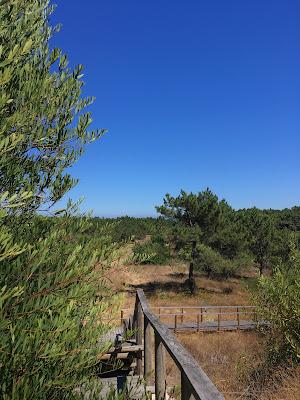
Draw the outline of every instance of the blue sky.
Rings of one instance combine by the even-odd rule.
[[[97,216],[138,215],[155,215],[154,206],[160,204],[165,193],[177,194],[181,188],[187,191],[197,191],[209,187],[236,208],[256,206],[263,208],[282,208],[300,204],[300,159],[299,155],[300,131],[300,3],[296,0],[215,0],[159,1],[105,0],[66,1],[56,0],[57,8],[51,22],[61,22],[63,26],[53,43],[68,54],[71,65],[82,63],[85,67],[85,94],[97,96],[91,108],[94,127],[107,128],[109,132],[100,141],[89,146],[85,154],[72,169],[72,174],[80,179],[79,185],[68,194],[74,199],[84,196],[83,210],[93,209]]]

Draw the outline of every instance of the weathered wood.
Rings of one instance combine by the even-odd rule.
[[[146,380],[146,382],[149,382],[151,377],[152,369],[152,356],[151,341],[152,343],[151,337],[152,329],[151,325],[148,320],[147,317],[144,317],[144,376]]]
[[[137,309],[137,317],[136,336],[136,343],[137,345],[141,345],[143,341],[143,313],[141,305],[139,301],[138,300]],[[141,375],[142,371],[142,360],[141,353],[140,355],[137,359],[137,374],[140,375]]]
[[[117,353],[121,353],[134,352],[142,351],[144,347],[143,345],[133,345],[129,346],[113,347],[111,347],[107,352],[107,354]]]
[[[112,354],[114,353],[108,353],[104,354],[99,357],[99,360],[103,361],[105,360],[118,359],[116,360],[123,359],[121,360],[126,359],[128,358],[130,353],[128,351],[127,353],[123,352],[122,353],[118,353]]]
[[[199,330],[203,332],[216,332],[218,329],[218,320],[214,321],[207,321],[199,324]],[[237,330],[237,319],[233,320],[220,320],[220,331],[230,331]],[[176,332],[193,330],[198,331],[198,326],[197,322],[193,321],[187,321],[182,324],[177,324]],[[251,330],[256,328],[258,324],[251,320],[240,320],[240,330]],[[170,330],[174,331],[174,322],[165,324]],[[267,327],[271,325],[265,321],[260,321],[259,325]]]
[[[191,388],[192,394],[196,400],[224,400],[224,398],[211,381],[192,356],[175,337],[166,325],[161,322],[158,317],[153,314],[149,311],[146,299],[143,291],[138,289],[137,294],[145,316],[148,318],[149,322],[153,328],[158,342],[158,337],[180,370],[184,375],[189,383]]]
[[[206,312],[206,315],[219,315],[217,314],[225,315],[229,316],[230,315],[236,316],[237,312],[236,311],[232,312],[221,312],[215,311],[217,312]],[[165,317],[163,318],[169,317],[176,316],[174,315],[180,316],[183,314],[179,313],[166,313],[164,314],[159,314],[160,318]],[[242,315],[249,315],[253,316],[254,311],[239,311],[239,314]],[[194,316],[200,313],[197,312],[185,312],[184,315],[187,316]]]
[[[165,400],[166,396],[166,371],[165,352],[164,345],[159,334],[155,331],[155,396],[156,400]]]
[[[193,399],[192,390],[190,383],[184,373],[181,372],[181,400],[189,400]]]
[[[159,309],[178,309],[183,307],[185,309],[202,309],[200,308],[207,309],[236,309],[237,306],[240,308],[244,309],[248,309],[250,308],[254,309],[258,308],[256,306],[248,305],[242,305],[224,306],[209,306],[211,305],[205,306],[184,306],[178,305],[180,306],[151,306],[151,310]]]
[[[239,307],[237,307],[237,328],[239,331],[240,327],[240,320]]]

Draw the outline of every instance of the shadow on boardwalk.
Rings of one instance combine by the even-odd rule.
[[[188,287],[186,283],[187,282],[169,281],[165,282],[158,281],[154,281],[150,282],[130,285],[131,288],[134,293],[137,289],[142,289],[146,293],[150,294],[154,294],[157,292],[171,292],[184,293],[188,292]]]

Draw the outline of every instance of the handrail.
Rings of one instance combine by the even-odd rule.
[[[151,306],[151,310],[158,309],[179,309],[183,308],[188,309],[217,309],[215,308],[222,309],[236,309],[237,307],[242,308],[257,308],[257,306],[249,305],[240,305],[220,306],[218,305],[214,306],[210,306],[212,305],[206,306],[207,305],[199,306],[183,306],[180,305],[176,306]]]
[[[205,316],[216,315],[220,315],[224,316],[229,315],[237,315],[237,313],[245,315],[249,315],[248,314],[252,315],[255,313],[252,311],[253,312],[249,311],[224,312],[226,313],[219,312],[215,311],[217,312],[209,312],[205,313]],[[201,313],[194,312],[188,313],[190,312],[179,312],[177,313],[166,313],[162,314],[162,313],[157,316],[162,317],[181,316],[194,316],[201,315]]]
[[[134,318],[134,325],[137,331],[137,345],[142,344],[142,332],[144,329],[144,373],[146,380],[152,369],[151,365],[152,357],[152,353],[150,347],[151,343],[150,328],[153,329],[155,337],[155,392],[157,400],[165,399],[166,389],[166,370],[164,352],[165,348],[181,371],[181,400],[189,400],[194,397],[195,400],[224,400],[223,396],[218,390],[192,356],[182,345],[172,333],[167,326],[160,321],[158,317],[151,312],[148,306],[143,290],[137,290]],[[144,324],[141,322],[144,318]]]

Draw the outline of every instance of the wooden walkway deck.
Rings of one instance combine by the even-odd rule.
[[[109,394],[112,387],[116,392],[125,387],[130,398],[139,400],[151,395],[160,400],[168,398],[168,394],[165,353],[167,351],[181,372],[181,400],[223,400],[224,398],[195,360],[171,332],[215,332],[239,330],[244,331],[254,329],[259,325],[269,325],[263,321],[257,321],[256,307],[247,305],[227,306],[162,306],[149,308],[144,294],[142,290],[138,290],[136,296],[136,302],[133,316],[126,315],[123,309],[121,313],[121,326],[115,328],[101,338],[100,342],[112,342],[112,347],[100,358],[102,365],[107,366],[99,375],[102,387],[100,396],[105,399]],[[117,335],[121,335],[125,340],[115,341]],[[154,380],[156,386],[148,386]],[[156,363],[153,369],[153,354]],[[114,366],[117,361],[120,368]]]
[[[240,321],[239,326],[236,320],[225,320],[220,322],[219,325],[217,321],[211,321],[205,322],[198,324],[194,322],[190,322],[180,323],[175,328],[173,323],[167,323],[168,328],[176,332],[179,331],[189,331],[194,330],[192,331],[207,332],[227,331],[240,330],[251,330],[256,328],[257,324],[255,321],[250,320]]]

